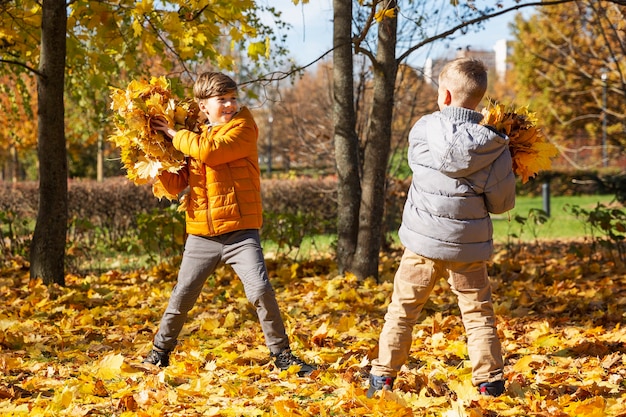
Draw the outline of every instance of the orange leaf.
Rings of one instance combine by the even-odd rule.
[[[538,126],[535,113],[529,112],[527,107],[522,107],[515,109],[508,109],[503,105],[491,100],[488,107],[482,111],[484,117],[481,123],[492,126],[499,132],[509,137],[509,147],[513,162],[513,172],[525,183],[542,170],[547,170],[551,168],[551,160],[559,154],[557,148],[547,140]]]

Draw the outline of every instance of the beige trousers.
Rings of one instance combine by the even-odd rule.
[[[412,332],[424,305],[428,299],[437,281],[442,278],[446,278],[458,300],[458,304],[466,332],[469,358],[472,366],[472,381],[474,385],[503,379],[503,361],[501,347],[497,334],[495,323],[495,315],[491,299],[491,288],[485,262],[462,263],[427,259],[406,249],[395,277],[392,299],[385,317],[385,321],[379,340],[379,357],[373,360],[371,373],[378,376],[388,376],[395,377],[402,366],[407,361],[412,343]]]

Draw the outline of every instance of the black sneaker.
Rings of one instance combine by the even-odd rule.
[[[287,370],[290,366],[295,365],[300,365],[300,370],[296,373],[301,377],[309,375],[318,368],[314,365],[310,365],[305,362],[292,354],[291,349],[287,348],[276,354],[271,354],[271,356],[274,360],[274,363],[276,367],[282,370]]]
[[[148,354],[142,362],[160,366],[161,367],[168,367],[170,362],[169,358],[170,352],[153,348]]]
[[[392,390],[394,381],[395,378],[386,376],[379,376],[370,374],[369,381],[369,388],[367,394],[367,398],[372,398],[377,391],[384,390]]]
[[[505,390],[505,382],[502,380],[497,380],[499,381],[486,382],[479,384],[479,391],[481,395],[497,397],[503,394]]]

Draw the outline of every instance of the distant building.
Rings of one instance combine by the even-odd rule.
[[[458,49],[453,59],[463,57],[471,57],[479,59],[483,61],[490,71],[494,71],[496,75],[497,81],[504,81],[507,72],[509,68],[508,56],[510,55],[510,49],[506,39],[501,39],[495,43],[492,51],[482,50],[471,50],[469,46],[465,49]],[[445,64],[451,58],[442,58],[436,59],[428,58],[425,64],[424,71],[424,76],[427,84],[436,84],[438,75]]]
[[[493,48],[495,53],[495,69],[498,82],[499,81],[505,81],[507,72],[510,68],[511,64],[508,58],[511,54],[511,47],[509,42],[505,39],[500,39],[502,40],[497,41]]]

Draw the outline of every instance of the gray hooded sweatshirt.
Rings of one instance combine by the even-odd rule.
[[[461,107],[446,107],[441,111],[422,117],[413,127],[409,135],[408,161],[413,173],[412,181],[408,194],[399,231],[399,237],[403,245],[410,250],[427,258],[461,262],[487,261],[493,253],[493,226],[489,213],[504,213],[515,206],[515,179],[512,169],[512,161],[508,146],[508,138],[500,135],[488,127],[478,124],[483,117],[481,113]]]

